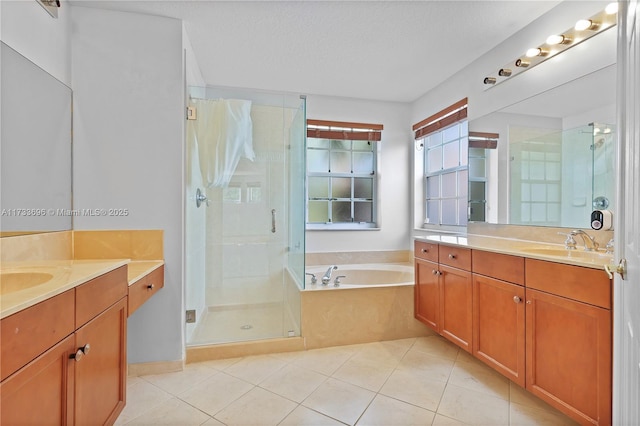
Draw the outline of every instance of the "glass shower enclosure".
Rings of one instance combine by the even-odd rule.
[[[303,96],[214,87],[189,87],[186,159],[186,204],[185,208],[186,246],[186,278],[185,303],[187,311],[186,346],[194,346],[300,336],[300,291],[304,285],[305,182],[306,104]]]

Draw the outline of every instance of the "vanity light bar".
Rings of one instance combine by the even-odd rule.
[[[617,19],[617,3],[611,3],[602,11],[594,15],[587,19],[582,19],[577,22],[575,26],[560,33],[549,36],[543,44],[537,47],[528,49],[525,54],[500,68],[494,75],[484,77],[483,83],[486,90],[519,74],[526,71],[564,51],[606,30],[615,26]]]

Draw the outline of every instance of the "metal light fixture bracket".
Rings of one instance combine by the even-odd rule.
[[[538,56],[526,57],[524,54],[520,57],[497,69],[493,74],[483,77],[483,86],[486,91],[526,71],[567,50],[616,25],[617,21],[617,13],[608,13],[603,10],[587,19],[593,23],[591,27],[585,30],[577,30],[573,27],[557,34],[564,39],[562,43],[554,44],[544,43],[533,49],[539,49],[542,54]],[[510,72],[503,72],[508,69]]]

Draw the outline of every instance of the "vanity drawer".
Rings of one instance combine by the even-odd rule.
[[[472,250],[472,269],[474,273],[521,285],[524,285],[525,273],[525,262],[523,257],[509,255],[484,251],[478,250]]]
[[[0,348],[0,381],[4,379],[75,331],[74,320],[74,290],[72,289],[53,297],[5,318],[1,321],[0,330],[2,341]]]
[[[535,289],[604,308],[611,309],[612,292],[611,283],[605,271],[601,270],[527,258],[525,262],[525,269],[526,287]]]
[[[471,269],[471,249],[449,246],[441,245],[439,249],[439,263],[461,269],[468,271],[472,270]]]
[[[435,262],[439,261],[438,260],[438,252],[439,248],[438,244],[430,243],[416,240],[414,243],[414,257],[418,258]]]
[[[164,266],[159,267],[130,286],[129,285],[128,310],[128,314],[129,316],[144,303],[161,288],[164,286]]]
[[[127,272],[127,266],[125,265],[105,274],[91,280],[86,283],[76,287],[76,308],[75,327],[78,328],[85,324],[123,297],[127,296],[128,289]]]

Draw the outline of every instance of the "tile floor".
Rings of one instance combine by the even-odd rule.
[[[128,378],[127,404],[116,425],[261,425],[377,425],[392,426],[415,425],[570,425],[574,422],[439,336],[426,337],[320,349],[212,361],[190,364],[181,372]]]

